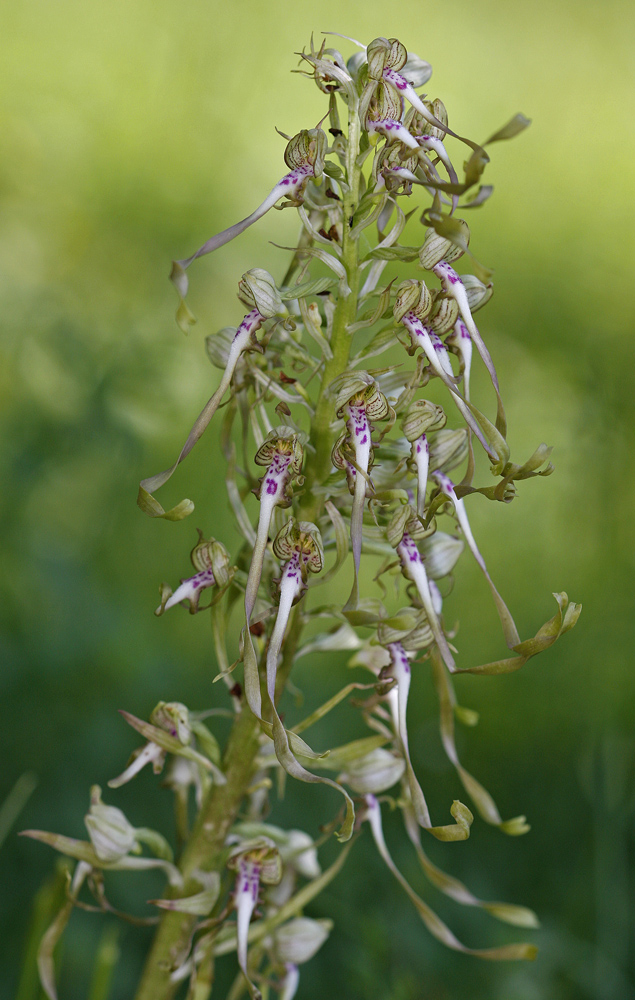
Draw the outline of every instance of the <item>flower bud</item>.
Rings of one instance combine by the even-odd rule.
[[[152,725],[164,730],[177,739],[184,746],[189,745],[191,733],[189,710],[184,704],[176,702],[167,703],[160,701],[150,715],[150,721]]]
[[[405,770],[405,762],[401,757],[383,748],[377,748],[364,756],[351,761],[345,774],[340,775],[340,780],[345,781],[356,794],[378,794],[390,788],[400,780]]]
[[[418,400],[411,404],[402,421],[402,428],[405,436],[409,442],[416,441],[422,434],[440,430],[445,426],[447,419],[442,407],[427,400]]]
[[[305,917],[296,917],[275,931],[275,945],[277,955],[281,962],[296,965],[309,961],[317,952],[326,940],[332,926],[332,920],[315,920]]]
[[[440,430],[430,448],[430,454],[429,465],[430,469],[436,471],[447,472],[459,465],[466,459],[468,452],[468,431],[464,428]]]
[[[295,552],[300,552],[302,565],[306,567],[310,572],[317,573],[321,571],[323,565],[324,555],[320,530],[311,522],[300,521],[290,518],[278,533],[273,543],[274,554],[280,559],[286,561],[290,559]]]
[[[432,308],[432,296],[424,281],[417,281],[413,279],[407,279],[398,286],[396,299],[393,311],[396,320],[400,321],[406,313],[413,312],[419,319],[424,320],[429,314]]]
[[[457,301],[453,298],[449,298],[441,294],[437,294],[434,299],[432,311],[428,321],[430,325],[438,336],[442,336],[451,331],[454,327],[459,317],[459,307]]]
[[[441,261],[451,262],[460,258],[464,252],[459,246],[437,233],[432,227],[426,230],[424,242],[419,252],[420,265],[429,271]],[[470,234],[469,225],[463,220],[457,219],[454,221],[459,222],[467,243],[469,244]]]
[[[100,861],[107,863],[117,862],[131,851],[138,847],[135,835],[135,829],[129,822],[121,810],[115,807],[104,805],[101,799],[101,789],[97,784],[91,787],[91,804],[89,813],[85,817],[85,822],[94,851]]]
[[[426,572],[429,578],[436,580],[445,577],[452,571],[464,548],[464,542],[460,539],[443,532],[436,532],[433,536],[425,540],[422,546],[421,555],[425,562]]]
[[[318,878],[321,873],[321,868],[318,860],[317,849],[310,835],[303,831],[296,829],[287,830],[286,842],[279,847],[283,862],[290,865],[299,874],[308,879]]]
[[[251,309],[255,307],[264,318],[270,318],[283,312],[284,309],[281,298],[273,278],[266,270],[259,268],[254,268],[244,273],[239,282],[239,299]]]
[[[408,52],[406,63],[401,68],[402,76],[409,82],[414,89],[424,86],[429,80],[432,73],[432,66],[426,61],[422,59],[412,52]]]
[[[469,308],[472,313],[478,310],[488,302],[493,293],[493,283],[484,284],[474,275],[467,274],[460,277],[466,292]]]

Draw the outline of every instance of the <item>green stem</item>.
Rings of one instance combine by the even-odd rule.
[[[224,844],[254,772],[254,763],[258,748],[259,723],[245,703],[232,728],[223,764],[228,783],[214,786],[198,817],[179,867],[187,879],[194,869],[214,870],[220,868]],[[191,935],[197,918],[192,915],[167,910],[162,918],[143,973],[135,1000],[171,1000],[179,985],[170,981],[171,972],[187,957]],[[199,882],[186,884],[181,895],[188,895],[200,890]]]

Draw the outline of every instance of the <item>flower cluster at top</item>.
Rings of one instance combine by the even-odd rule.
[[[238,325],[206,338],[209,360],[222,371],[220,383],[197,419],[173,467],[140,483],[138,504],[149,515],[179,521],[194,509],[189,499],[166,511],[153,495],[172,475],[215,418],[226,467],[227,497],[244,542],[232,558],[222,542],[201,536],[191,555],[195,571],[174,590],[163,584],[158,615],[180,603],[194,613],[210,606],[218,665],[238,713],[245,700],[260,727],[260,744],[247,801],[248,823],[236,824],[226,843],[229,895],[203,871],[194,896],[161,905],[203,916],[236,913],[236,925],[199,937],[173,975],[193,975],[209,949],[219,955],[235,946],[250,994],[259,997],[258,983],[275,981],[280,997],[291,998],[297,987],[297,964],[319,948],[329,928],[285,921],[279,914],[298,914],[292,903],[297,873],[324,887],[316,858],[289,847],[293,833],[267,825],[270,772],[283,772],[309,783],[326,783],[345,798],[337,836],[344,842],[367,820],[379,852],[414,904],[428,929],[449,947],[490,958],[528,958],[536,949],[524,943],[483,950],[465,948],[397,870],[383,838],[380,802],[391,792],[426,876],[437,888],[462,904],[482,907],[508,923],[533,927],[536,918],[525,908],[484,902],[433,864],[421,846],[421,829],[444,841],[465,840],[474,819],[470,808],[456,799],[447,826],[433,821],[410,755],[407,723],[410,680],[430,669],[438,692],[442,743],[473,806],[485,821],[514,836],[529,829],[523,816],[504,821],[490,794],[460,763],[455,743],[455,720],[473,726],[477,716],[458,704],[451,679],[455,673],[496,674],[516,670],[574,625],[580,608],[557,593],[558,611],[530,640],[522,641],[471,531],[467,510],[472,494],[508,504],[521,480],[550,474],[549,448],[541,444],[525,463],[512,462],[506,438],[506,422],[497,371],[474,317],[492,296],[491,273],[471,255],[469,215],[493,193],[481,180],[490,145],[520,133],[529,122],[519,114],[481,145],[455,133],[442,100],[421,93],[433,70],[396,39],[377,38],[348,59],[325,45],[301,54],[301,71],[312,77],[329,102],[326,121],[289,138],[284,157],[288,170],[253,214],[210,239],[192,256],[173,264],[172,278],[180,297],[177,321],[186,332],[195,320],[186,303],[189,266],[233,239],[273,208],[296,208],[302,229],[287,270],[280,281],[256,266],[239,280],[238,295],[245,311]],[[476,561],[492,594],[510,655],[487,665],[475,665],[455,646],[442,610],[456,564],[465,547]],[[225,780],[217,750],[202,764],[208,742],[167,734],[164,717],[160,726],[133,721],[148,742],[113,785],[129,780],[148,762],[160,770],[167,753],[177,754],[171,780],[178,794],[192,784],[201,803],[209,787]],[[278,715],[277,701],[299,656],[351,650],[351,665],[366,672],[292,727]],[[314,751],[299,735],[353,692],[371,735],[325,753]],[[350,594],[344,604],[310,594],[341,572],[350,574]],[[491,405],[474,405],[469,381],[474,364],[483,365],[491,384]],[[477,450],[486,455],[494,481],[474,486]],[[240,604],[240,643],[233,642],[228,623]],[[328,629],[303,640],[305,624],[328,621]],[[466,160],[458,170],[447,147],[452,144]],[[243,663],[244,681],[237,685],[233,669]],[[266,912],[251,922],[259,900]],[[232,664],[227,645],[239,648]],[[380,368],[368,363],[388,354]]]

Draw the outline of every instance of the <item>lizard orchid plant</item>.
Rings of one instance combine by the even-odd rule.
[[[496,504],[513,501],[518,481],[551,474],[550,449],[542,444],[524,463],[511,461],[499,378],[474,315],[492,296],[492,274],[471,255],[469,215],[493,193],[481,180],[492,144],[519,134],[530,122],[519,114],[482,144],[456,135],[443,102],[421,92],[433,70],[398,39],[377,38],[347,59],[327,44],[301,52],[300,72],[314,81],[328,102],[324,121],[290,138],[283,156],[288,171],[251,215],[210,238],[192,255],[174,263],[171,277],[179,295],[177,322],[187,332],[194,319],[186,303],[190,266],[238,236],[274,207],[298,211],[300,233],[292,257],[280,279],[255,266],[238,281],[239,323],[207,338],[208,359],[223,372],[172,467],[140,484],[138,504],[147,515],[179,522],[195,508],[189,498],[166,510],[155,497],[214,420],[226,464],[227,499],[243,542],[233,550],[201,532],[191,556],[195,571],[174,589],[162,583],[159,616],[181,604],[193,614],[209,608],[221,687],[214,688],[225,705],[196,713],[180,703],[160,703],[147,721],[123,714],[144,741],[110,787],[116,790],[149,763],[175,797],[178,853],[154,831],[135,827],[93,787],[86,842],[40,831],[24,831],[77,861],[63,909],[43,939],[38,962],[44,991],[55,1000],[54,948],[82,892],[91,891],[98,909],[112,910],[105,889],[107,872],[160,867],[168,878],[164,897],[153,901],[158,927],[136,995],[137,1000],[169,1000],[186,982],[188,1000],[216,997],[215,962],[233,951],[238,961],[230,996],[293,998],[299,988],[301,967],[323,945],[333,924],[302,912],[340,871],[357,836],[369,829],[378,851],[430,932],[448,947],[491,960],[529,959],[537,951],[531,942],[476,949],[463,945],[395,865],[382,829],[382,804],[397,808],[424,875],[434,887],[461,905],[478,907],[510,925],[535,928],[536,916],[525,907],[481,900],[428,857],[421,839],[467,840],[475,814],[511,836],[528,830],[524,816],[504,820],[490,794],[461,764],[455,743],[455,722],[474,725],[477,714],[459,705],[452,683],[454,674],[497,675],[517,670],[574,626],[581,609],[558,592],[556,615],[523,642],[469,527],[468,510],[476,493]],[[508,652],[493,663],[475,664],[449,628],[442,607],[465,545],[472,552],[493,595]],[[410,754],[418,729],[408,709],[410,690],[430,671],[438,694],[440,737],[468,802],[449,802],[450,824],[432,817]],[[323,703],[304,719],[277,707],[298,658],[348,651],[358,678],[324,694]],[[344,800],[341,812],[325,817],[321,836],[273,825],[274,789],[287,776],[336,790]],[[369,735],[338,747],[311,748],[301,734],[353,694]],[[473,349],[489,375],[496,399],[495,415],[470,392]],[[231,735],[223,748],[205,719],[220,711],[232,717]],[[334,833],[343,846],[329,868],[321,870],[317,848]],[[342,574],[349,597],[344,604],[318,588]],[[475,486],[478,453],[491,479]],[[214,530],[215,517],[203,497],[201,518]],[[381,368],[367,365],[384,354]]]

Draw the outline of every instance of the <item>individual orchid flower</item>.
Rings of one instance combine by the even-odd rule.
[[[228,867],[236,871],[236,880],[234,892],[234,907],[236,911],[237,953],[239,966],[244,975],[251,1000],[262,1000],[262,995],[250,978],[247,966],[247,958],[249,925],[258,901],[261,883],[265,885],[274,885],[279,882],[282,874],[282,866],[279,853],[273,841],[265,837],[260,837],[250,842],[246,842],[233,849],[227,863]]]
[[[173,594],[165,583],[161,588],[161,604],[155,613],[158,617],[168,609],[181,602],[189,602],[190,613],[195,614],[199,609],[199,600],[203,590],[212,587],[219,587],[217,598],[224,592],[233,579],[235,568],[231,566],[231,562],[228,552],[222,543],[213,538],[205,540],[202,532],[198,528],[199,540],[191,552],[191,561],[198,573],[181,581],[180,585]]]
[[[243,275],[239,283],[239,297],[250,309],[233,335],[227,354],[223,375],[218,387],[200,412],[175,463],[167,470],[141,481],[139,490],[138,503],[145,512],[157,517],[157,507],[162,510],[151,494],[165,484],[171,477],[180,463],[185,459],[203,434],[220,405],[233,377],[237,364],[244,353],[251,351],[262,353],[263,349],[256,337],[256,332],[266,320],[286,312],[273,278],[264,269],[254,268]]]
[[[445,426],[447,418],[442,408],[436,404],[425,400],[419,400],[412,403],[402,422],[402,427],[405,435],[411,446],[411,452],[410,467],[417,477],[417,512],[420,517],[424,515],[430,451],[427,433],[439,430]]]
[[[166,731],[183,746],[189,745],[191,736],[191,729],[188,707],[178,702],[167,703],[160,701],[151,714],[150,719],[151,724]],[[128,782],[148,764],[152,763],[154,774],[162,773],[168,751],[150,739],[143,748],[133,753],[131,761],[121,775],[108,782],[109,787],[117,788]]]
[[[375,191],[381,191],[384,187],[389,194],[393,195],[401,191],[405,194],[411,192],[412,184],[419,180],[415,172],[419,163],[418,152],[414,150],[413,154],[404,158],[402,148],[394,143],[388,143],[376,155],[373,162],[372,175],[375,181]],[[392,214],[393,205],[389,200],[384,210],[387,215]],[[378,221],[378,229],[383,232],[384,226],[381,215]]]
[[[117,788],[131,780],[146,764],[151,763],[155,774],[161,773],[167,753],[184,758],[198,766],[204,776],[210,773],[216,784],[224,784],[227,780],[219,768],[220,758],[214,738],[201,721],[192,718],[186,706],[177,702],[168,703],[160,701],[151,714],[148,723],[127,712],[121,712],[125,720],[147,739],[146,746],[134,753],[129,764],[121,774],[109,782],[109,787]],[[192,746],[194,734],[206,753],[201,753]]]
[[[453,483],[447,475],[437,469],[431,476],[438,482],[441,492],[450,498],[453,502],[457,518],[469,548],[486,578],[491,590],[497,609],[508,645],[512,648],[521,642],[513,619],[503,599],[492,581],[483,558],[476,544],[466,512],[464,500],[458,498]]]
[[[298,432],[292,428],[282,425],[269,433],[257,452],[255,458],[256,464],[267,467],[267,471],[260,481],[256,494],[260,501],[259,519],[245,593],[245,613],[248,628],[254,607],[262,573],[262,569],[273,511],[276,506],[286,507],[290,505],[292,492],[290,483],[301,474],[304,451]]]
[[[194,254],[187,258],[173,263],[171,278],[183,302],[188,290],[188,280],[185,272],[194,260],[211,252],[231,241],[260,219],[282,198],[288,199],[288,204],[296,206],[302,203],[302,192],[310,178],[320,179],[323,171],[325,154],[328,144],[326,134],[319,128],[301,131],[290,139],[284,153],[285,164],[291,169],[275,186],[259,207],[249,216],[206,241]]]
[[[354,591],[356,591],[361,556],[364,503],[367,495],[368,475],[374,455],[372,441],[373,421],[386,419],[390,411],[387,401],[373,377],[366,372],[345,373],[332,383],[330,389],[335,396],[335,408],[338,416],[346,420],[346,433],[338,440],[331,456],[337,467],[346,469],[349,488],[353,494],[350,534],[355,576]],[[353,458],[352,462],[346,459],[345,448]]]
[[[434,300],[424,282],[407,279],[398,287],[393,316],[406,328],[412,339],[413,349],[421,347],[434,371],[452,393],[452,397],[459,411],[492,460],[496,461],[498,456],[485,437],[476,419],[458,390],[448,351],[439,335],[431,325],[424,324],[423,320],[432,315],[432,319],[437,329],[443,331],[449,321],[451,329],[457,317],[453,315],[445,316],[447,299]]]
[[[279,583],[279,605],[276,620],[270,639],[267,654],[266,668],[267,686],[270,698],[274,701],[278,660],[292,607],[302,596],[306,588],[307,572],[316,573],[321,572],[324,557],[321,536],[318,528],[310,522],[298,521],[290,518],[277,535],[273,545],[274,554],[284,562]]]
[[[414,511],[409,505],[405,505],[396,512],[387,529],[388,542],[395,548],[400,560],[403,575],[414,584],[427,616],[435,641],[448,668],[452,672],[456,671],[455,663],[436,611],[433,597],[423,561],[417,547],[417,541],[425,537],[426,532]]]

